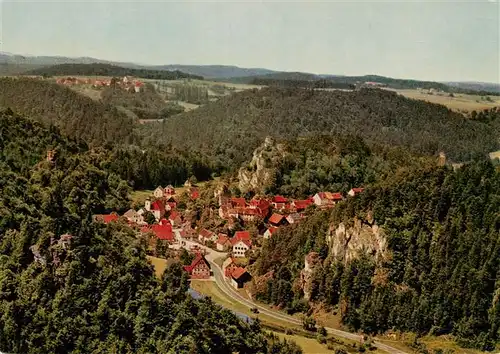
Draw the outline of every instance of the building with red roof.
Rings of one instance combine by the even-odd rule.
[[[296,200],[292,201],[291,205],[294,207],[297,212],[303,211],[304,210],[308,207],[314,203],[313,200],[309,199],[304,199],[306,200]]]
[[[195,200],[199,198],[200,196],[198,189],[195,187],[191,187],[190,190],[190,198],[193,200]]]
[[[112,214],[108,214],[96,215],[94,216],[94,220],[100,222],[107,224],[117,221],[119,218],[119,216],[115,213],[110,213]]]
[[[224,275],[224,276],[229,278],[231,275],[234,269],[235,269],[239,266],[236,263],[234,258],[232,257],[228,257],[223,263],[222,268]]]
[[[287,202],[287,198],[278,195],[273,197],[271,202],[274,208],[280,210],[281,210],[285,209]]]
[[[246,200],[243,198],[231,198],[231,203],[233,207],[245,208],[246,206]]]
[[[251,238],[250,232],[248,231],[236,231],[234,235],[234,239],[239,240],[250,240]]]
[[[275,232],[275,231],[279,229],[276,227],[270,226],[272,227],[270,227],[264,232],[263,236],[265,239],[269,239]]]
[[[160,224],[156,224],[151,226],[151,230],[155,235],[158,239],[163,240],[169,241],[170,242],[174,240],[172,225],[168,220],[164,219],[160,220]]]
[[[348,193],[349,196],[353,197],[357,195],[362,192],[363,192],[364,188],[352,188]]]
[[[232,245],[228,235],[220,233],[219,232],[218,238],[216,242],[216,249],[219,251],[227,251]]]
[[[318,193],[313,196],[314,202],[317,206],[322,207],[330,207],[343,200],[343,197],[341,193],[321,192]]]
[[[150,207],[149,211],[151,211],[155,217],[158,222],[165,214],[165,204],[162,199],[158,199],[150,203]],[[148,202],[149,201],[146,201],[146,207]],[[147,206],[146,209],[148,210]]]
[[[174,210],[173,209],[170,213],[168,218],[171,224],[175,226],[177,225],[177,226],[181,225],[182,221],[182,219],[181,215],[178,211]]]
[[[230,277],[232,286],[237,289],[239,288],[243,288],[244,287],[244,283],[250,280],[251,278],[250,274],[249,274],[245,268],[240,267],[236,267],[231,273]]]
[[[211,270],[210,265],[203,255],[201,253],[197,253],[195,258],[189,266],[184,266],[184,268],[189,274],[192,279],[206,279],[210,278]]]
[[[284,225],[288,223],[285,216],[280,214],[275,213],[274,212],[268,220],[268,222],[272,225],[277,227],[278,226]]]
[[[198,239],[200,243],[204,244],[209,241],[216,242],[218,238],[218,236],[213,232],[206,229],[202,229],[199,233],[198,235]]]

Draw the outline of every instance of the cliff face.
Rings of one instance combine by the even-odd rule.
[[[353,226],[348,227],[343,223],[336,225],[331,225],[326,236],[326,240],[329,247],[329,256],[341,261],[348,263],[364,254],[370,255],[381,261],[388,257],[387,241],[382,229],[378,227],[372,218],[368,216],[367,220],[355,220]],[[299,285],[304,293],[304,299],[310,300],[313,274],[316,267],[321,262],[317,260],[317,254],[309,254],[305,257],[304,264],[304,269],[300,272]]]
[[[285,155],[284,147],[280,144],[276,144],[272,138],[268,137],[263,144],[254,151],[252,159],[248,165],[240,169],[238,174],[239,188],[242,192],[253,191],[257,193],[264,193],[266,188],[273,185],[277,167]]]
[[[387,243],[383,230],[372,220],[361,220],[357,219],[352,227],[346,227],[343,222],[338,225],[332,225],[329,230],[326,236],[326,240],[330,247],[330,254],[337,259],[342,260],[347,263],[356,258],[360,257],[363,253],[374,256],[378,260],[384,259],[388,256]]]

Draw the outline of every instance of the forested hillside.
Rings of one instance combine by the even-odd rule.
[[[436,158],[414,154],[403,148],[382,146],[375,145],[370,148],[359,136],[343,136],[315,135],[310,137],[293,139],[276,143],[265,143],[254,152],[251,162],[243,166],[239,171],[240,180],[248,180],[253,178],[258,182],[253,187],[250,182],[240,184],[241,190],[274,195],[283,195],[288,197],[307,198],[321,191],[338,191],[346,194],[351,188],[376,183],[408,170],[417,170],[427,167],[436,165]]]
[[[388,91],[368,89],[352,92],[332,92],[292,89],[265,88],[260,90],[250,90],[235,94],[193,111],[174,116],[161,125],[148,125],[143,133],[147,141],[163,141],[176,147],[198,149],[214,157],[216,166],[236,168],[249,158],[254,149],[268,136],[285,139],[322,134],[337,136],[353,135],[362,137],[369,144],[376,144],[405,147],[414,152],[424,154],[437,154],[441,149],[454,161],[465,161],[479,155],[483,156],[499,148],[498,136],[499,132],[488,123],[468,120],[442,106],[409,99]]]
[[[119,177],[100,168],[101,158],[59,135],[56,129],[47,129],[35,122],[5,111],[0,117],[0,247],[0,351],[12,353],[82,353],[101,352],[124,353],[300,353],[295,344],[281,342],[264,334],[257,323],[249,325],[238,320],[236,316],[207,300],[192,300],[187,294],[187,275],[179,264],[169,266],[160,280],[155,277],[151,264],[146,260],[145,243],[136,237],[130,228],[119,223],[107,226],[91,222],[91,215],[111,208],[119,210],[127,205],[128,186]],[[53,162],[44,161],[45,149],[56,149],[56,155]]]
[[[343,323],[353,329],[371,333],[379,333],[388,330],[410,331],[419,334],[453,334],[462,345],[491,351],[500,340],[500,257],[500,167],[486,160],[467,165],[455,172],[448,168],[435,168],[403,174],[376,187],[368,188],[358,197],[340,204],[331,211],[314,212],[304,223],[279,230],[264,246],[254,266],[255,276],[271,274],[266,286],[260,287],[256,296],[261,300],[279,305],[292,311],[302,309],[303,288],[298,285],[305,255],[312,251],[319,252],[319,261],[312,274],[310,288],[310,301],[323,303],[341,312]],[[348,228],[353,228],[356,221],[370,228],[375,224],[380,227],[387,249],[384,256],[370,252],[362,244],[357,246],[362,255],[353,259],[344,258],[339,246],[352,250],[353,237],[343,242],[335,231],[342,223]],[[374,242],[374,234],[364,242]]]
[[[16,112],[24,114],[48,124],[53,124],[60,128],[65,135],[94,144],[103,144],[107,142],[120,143],[130,143],[134,141],[134,121],[110,105],[100,103],[60,85],[41,80],[22,78],[0,78],[0,107],[9,108]]]
[[[127,76],[132,76],[146,79],[167,80],[190,79],[204,80],[202,76],[189,74],[176,70],[172,71],[132,68],[127,68],[110,64],[100,63],[81,64],[77,63],[69,63],[67,64],[62,64],[46,67],[36,69],[26,72],[27,75],[56,76],[116,76],[120,77]]]

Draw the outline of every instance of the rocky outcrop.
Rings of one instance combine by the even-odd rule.
[[[264,143],[254,151],[252,159],[248,165],[240,169],[238,174],[239,188],[242,192],[253,191],[257,193],[263,194],[267,188],[273,185],[275,179],[275,175],[280,162],[286,154],[284,148],[281,144],[276,144],[272,138],[267,137]]]
[[[352,227],[346,227],[344,223],[331,226],[326,236],[326,240],[330,249],[330,254],[337,259],[342,260],[347,263],[356,258],[360,257],[363,253],[374,256],[378,260],[386,259],[388,255],[387,244],[386,238],[382,229],[369,217],[368,220],[362,220],[356,219]]]
[[[300,274],[299,286],[303,291],[305,300],[310,300],[312,289],[312,277],[315,267],[320,264],[321,260],[318,253],[314,252],[311,252],[305,256],[304,264],[304,268]]]

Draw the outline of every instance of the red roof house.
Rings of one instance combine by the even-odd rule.
[[[110,213],[112,214],[95,215],[94,217],[96,221],[98,221],[102,222],[106,224],[116,221],[120,218],[119,217],[116,213]]]
[[[237,268],[234,268],[230,276],[231,280],[231,284],[237,289],[239,288],[243,288],[245,282],[247,282],[251,277],[250,275],[245,268],[239,267],[235,267]]]
[[[174,237],[172,228],[172,224],[167,220],[164,219],[160,221],[160,224],[156,224],[151,226],[151,231],[155,234],[157,238],[161,240],[172,241],[174,240]]]
[[[279,196],[274,196],[272,199],[272,203],[273,207],[280,210],[285,208],[286,206],[287,200],[285,197],[281,196],[277,195]]]
[[[248,231],[238,231],[234,234],[234,238],[232,239],[239,240],[249,240],[251,239],[250,232]]]
[[[198,199],[200,195],[198,189],[195,187],[191,187],[190,190],[190,195],[191,199],[196,200],[194,199]]]
[[[318,193],[313,196],[314,202],[317,206],[324,207],[332,206],[336,204],[338,202],[343,200],[343,197],[341,193],[321,192]]]
[[[226,277],[230,277],[234,269],[235,269],[238,267],[233,257],[228,257],[223,263],[222,267],[224,274]]]
[[[353,197],[362,192],[363,192],[364,188],[352,188],[348,193],[349,196]]]
[[[218,251],[226,251],[230,246],[231,248],[231,242],[229,238],[226,234],[219,233],[218,238],[216,242],[216,247]]]
[[[184,269],[188,272],[192,279],[206,279],[210,278],[210,266],[208,262],[204,257],[204,256],[199,253],[198,252],[195,258],[189,266],[184,266]]]
[[[246,200],[243,198],[231,198],[231,204],[235,207],[245,208],[246,206]]]
[[[203,244],[207,242],[208,241],[216,242],[218,237],[215,233],[206,229],[202,229],[199,233],[199,237],[198,238],[199,242],[203,243]]]
[[[276,230],[278,230],[278,228],[276,227],[270,226],[272,227],[270,227],[265,231],[263,236],[265,239],[269,239]]]
[[[273,213],[269,219],[268,218],[268,222],[274,226],[279,226],[283,225],[287,223],[287,221],[284,215]]]
[[[304,210],[315,202],[312,201],[314,200],[308,199],[304,200],[294,200],[292,203],[292,204],[296,210],[297,211],[299,212]]]

